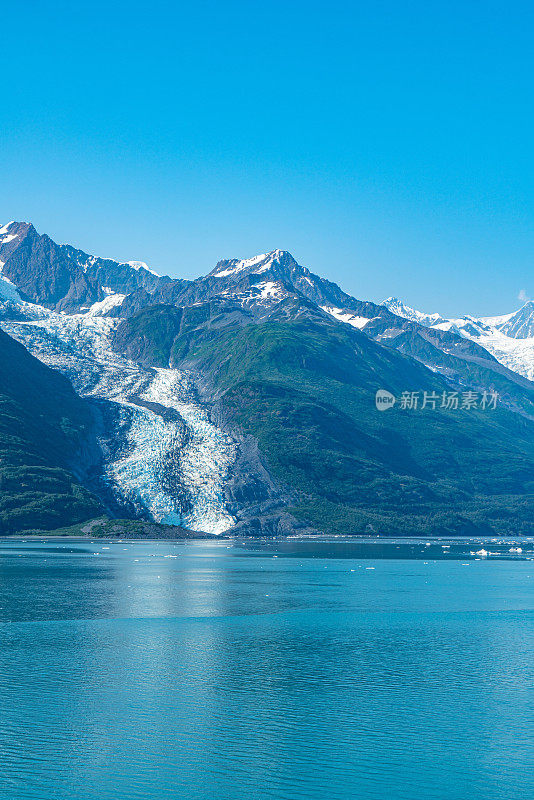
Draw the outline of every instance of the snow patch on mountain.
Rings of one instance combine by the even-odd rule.
[[[221,278],[236,274],[252,267],[264,261],[268,257],[267,254],[262,254],[253,258],[231,262],[233,266],[227,268],[219,271],[212,276],[220,279]]]
[[[97,259],[95,256],[89,256],[85,258],[80,257],[84,254],[79,253],[76,257],[76,263],[81,267],[83,272],[85,273],[96,263]],[[70,245],[64,244],[60,247],[70,250]]]
[[[18,237],[18,233],[10,234],[9,231],[10,227],[14,224],[13,220],[0,228],[0,245],[6,244],[12,241]]]
[[[370,318],[365,317],[352,314],[351,312],[335,307],[321,306],[322,310],[329,314],[339,321],[343,322],[352,326],[353,327],[360,329],[364,328],[366,324],[370,321]]]
[[[93,317],[98,316],[104,316],[109,313],[112,309],[121,305],[127,295],[116,293],[110,293],[103,300],[95,303],[89,308],[88,315]]]
[[[508,314],[489,317],[483,317],[479,318],[479,321],[488,325],[498,328],[508,321],[513,317],[516,312],[512,312]]]
[[[260,289],[260,296],[265,299],[268,298],[273,298],[279,296],[283,293],[282,287],[275,282],[269,281],[268,282],[257,284],[256,288]]]

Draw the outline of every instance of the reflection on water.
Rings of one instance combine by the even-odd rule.
[[[4,540],[0,542],[0,796],[9,800],[126,800],[130,798],[251,799],[436,798],[502,800],[533,795],[533,543],[376,541],[172,542],[36,541]]]

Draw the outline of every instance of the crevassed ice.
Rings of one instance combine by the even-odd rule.
[[[182,518],[182,524],[193,529],[198,520],[202,520],[206,531],[220,533],[232,526],[235,521],[225,510],[223,491],[225,479],[236,456],[236,445],[232,438],[215,426],[210,420],[206,410],[194,402],[194,390],[186,374],[176,370],[159,368],[144,393],[144,399],[175,409],[186,423],[189,435],[180,452],[180,473],[185,484],[194,488],[193,509],[191,513]]]
[[[119,449],[103,437],[102,443],[105,459],[105,479],[118,494],[146,510],[152,519],[217,534],[229,529],[235,521],[226,508],[224,496],[225,481],[236,456],[236,445],[233,439],[212,423],[206,410],[197,399],[192,378],[186,373],[170,369],[146,369],[121,357],[110,348],[109,336],[118,320],[86,314],[68,315],[47,312],[44,318],[25,322],[3,322],[4,329],[27,346],[38,358],[67,375],[81,395],[113,401],[128,422]],[[137,398],[177,412],[183,421],[166,419],[157,411],[135,402]],[[180,502],[178,489],[187,493],[186,511]],[[177,491],[173,492],[173,474],[176,478]]]

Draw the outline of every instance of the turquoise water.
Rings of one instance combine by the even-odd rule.
[[[526,543],[521,554],[508,552],[513,544],[460,542],[449,548],[417,542],[276,542],[242,546],[223,541],[182,543],[0,540],[0,797],[4,800],[110,800],[177,798],[188,800],[320,799],[457,800],[511,800],[534,797],[534,544]],[[483,547],[491,554],[485,557],[473,555]]]

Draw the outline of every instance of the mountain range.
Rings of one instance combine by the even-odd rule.
[[[447,319],[438,314],[425,314],[408,307],[396,298],[388,298],[383,304],[395,315],[405,318],[428,328],[450,332],[479,344],[492,354],[499,361],[510,369],[532,380],[534,379],[534,301],[530,300],[515,312],[497,317],[480,317],[466,316],[454,319]]]
[[[277,250],[251,258],[222,260],[207,274],[193,281],[160,276],[142,263],[98,258],[39,234],[30,223],[11,222],[0,229],[0,320],[12,368],[0,377],[0,394],[7,404],[2,423],[2,487],[16,456],[10,432],[13,419],[27,446],[18,448],[17,470],[62,469],[70,482],[27,504],[11,479],[8,505],[0,507],[2,530],[48,529],[103,513],[109,516],[160,522],[206,532],[257,535],[324,533],[414,534],[533,533],[534,419],[534,307],[531,302],[507,317],[449,319],[417,312],[391,297],[383,305],[359,300],[297,263],[288,251]],[[35,390],[29,417],[11,383],[18,361],[43,384],[43,407]],[[68,444],[48,417],[51,396],[55,397],[60,428],[69,430]],[[374,402],[379,389],[397,400],[382,414]],[[48,457],[56,433],[62,454]],[[52,388],[52,375],[62,382],[63,392]],[[49,511],[54,507],[65,510],[60,520]],[[494,397],[494,408],[479,399]],[[64,503],[69,491],[78,501]]]

